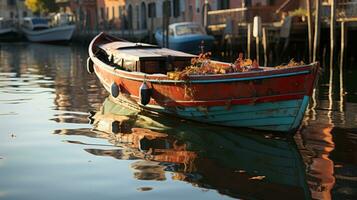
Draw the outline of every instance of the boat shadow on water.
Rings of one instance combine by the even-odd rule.
[[[108,146],[101,148],[78,141],[69,140],[65,142],[92,146],[83,150],[97,156],[107,156],[122,160],[132,160],[130,167],[133,171],[134,178],[140,180],[165,181],[169,175],[171,179],[187,182],[196,187],[215,190],[222,194],[235,198],[254,199],[309,199],[316,197],[329,196],[331,190],[334,183],[333,170],[320,170],[315,164],[324,163],[331,164],[331,160],[327,159],[328,153],[319,160],[314,157],[310,147],[319,147],[325,150],[329,145],[333,150],[333,143],[318,143],[316,138],[325,139],[329,137],[320,135],[316,137],[312,136],[314,143],[305,142],[305,132],[312,130],[306,129],[294,136],[288,136],[275,133],[223,127],[197,123],[167,116],[155,115],[128,108],[124,105],[119,104],[109,96],[104,102],[99,111],[90,113],[90,121],[93,127],[92,129],[71,129],[57,130],[55,134],[74,135],[80,135],[105,139],[116,148],[108,149]],[[333,178],[326,182],[324,176]],[[326,135],[329,129],[324,129]],[[166,173],[170,172],[171,176]]]

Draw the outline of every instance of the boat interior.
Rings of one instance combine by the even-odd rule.
[[[119,41],[108,43],[99,45],[95,54],[97,58],[109,65],[122,70],[130,71],[141,72],[149,74],[158,74],[156,73],[165,74],[171,71],[180,71],[191,64],[191,59],[197,57],[196,55],[189,54],[165,48],[158,47],[158,46],[140,43],[135,43]]]

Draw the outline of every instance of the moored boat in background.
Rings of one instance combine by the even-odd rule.
[[[153,112],[164,113],[196,121],[232,127],[244,127],[262,130],[267,130],[287,132],[292,132],[299,128],[317,80],[319,66],[318,63],[304,64],[296,66],[282,67],[258,67],[245,72],[194,74],[190,74],[178,79],[170,77],[169,73],[184,70],[196,56],[151,45],[127,42],[102,33],[93,39],[89,47],[89,58],[87,64],[88,71],[95,72],[105,88],[114,97],[131,106]],[[231,63],[212,61],[212,65],[222,68],[233,68]]]
[[[7,19],[0,17],[0,41],[3,42],[10,42],[16,40],[20,38],[20,35],[17,30],[13,21],[14,20]]]
[[[22,25],[22,30],[29,41],[36,42],[50,42],[69,41],[72,37],[73,33],[75,29],[75,25],[66,23],[61,23],[55,24],[51,26],[50,27],[49,20],[45,18],[34,18],[26,17],[28,18],[24,18],[24,21]]]
[[[168,48],[179,51],[196,54],[205,51],[211,51],[213,46],[214,38],[213,36],[208,35],[202,26],[196,23],[190,22],[182,22],[180,23],[176,23],[169,25]],[[163,34],[162,30],[158,30],[155,34],[155,38],[160,47],[164,44],[163,38]]]

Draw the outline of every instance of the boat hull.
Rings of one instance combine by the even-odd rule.
[[[27,39],[30,41],[35,42],[48,42],[65,41],[69,41],[72,37],[73,33],[75,29],[75,25],[65,25],[67,26],[63,26],[52,28],[41,30],[35,31],[24,29],[23,30]]]
[[[21,39],[21,38],[20,34],[15,30],[17,29],[11,28],[3,28],[5,29],[0,29],[0,42],[11,42],[16,41]]]
[[[96,38],[90,45],[90,58],[93,62],[93,67],[94,71],[108,92],[111,93],[112,85],[117,85],[120,90],[120,94],[115,98],[121,103],[148,111],[168,114],[183,118],[200,122],[233,127],[243,127],[264,130],[286,132],[292,132],[299,128],[310,99],[314,87],[317,81],[318,67],[317,63],[295,67],[280,69],[267,69],[249,72],[228,74],[195,76],[189,77],[189,80],[176,80],[168,79],[166,75],[162,74],[146,74],[139,72],[129,72],[115,68],[105,63],[93,54],[93,50],[91,46],[95,45]],[[142,105],[140,99],[140,87],[144,82],[151,91],[150,101],[147,105]]]
[[[153,107],[157,111],[175,115],[186,119],[218,125],[234,127],[243,127],[261,130],[279,131],[284,132],[294,131],[299,128],[302,119],[310,98],[305,96],[301,99],[285,100],[275,102],[259,103],[255,105],[235,105],[228,108],[225,106],[213,106],[206,109],[203,109],[195,107],[188,107],[179,111],[173,112],[169,109]]]
[[[306,109],[309,103],[310,97],[305,95],[302,99],[285,100],[273,102],[260,103],[253,105],[235,105],[228,108],[227,106],[214,106],[205,108],[203,107],[182,107],[179,109],[173,109],[169,107],[165,107],[154,105],[141,106],[130,101],[130,99],[124,96],[118,97],[116,102],[123,105],[126,105],[135,109],[142,109],[151,112],[163,113],[190,120],[223,126],[233,127],[250,128],[258,130],[286,132],[293,132],[298,129],[303,118]]]
[[[142,81],[134,81],[118,77],[103,70],[103,66],[95,65],[94,69],[97,75],[108,92],[111,93],[111,84],[115,82],[126,86],[126,90],[130,91],[131,95],[125,94],[121,94],[116,98],[122,103],[138,109],[146,110],[152,112],[164,113],[191,120],[223,126],[252,128],[253,129],[286,132],[293,132],[298,129],[302,120],[310,99],[310,95],[298,94],[289,94],[266,96],[251,98],[243,98],[234,100],[222,101],[179,101],[169,103],[157,102],[152,101],[147,105],[140,105],[139,100],[139,94],[135,93],[135,90],[139,91]],[[160,84],[155,84],[151,83],[151,87],[157,89],[158,91],[163,90],[167,93],[176,93],[178,100],[180,95],[185,92],[180,92],[180,85],[172,86],[171,91],[167,90],[167,86]],[[209,85],[198,87],[206,87],[206,92],[211,96],[216,96],[213,94],[209,94],[209,88],[215,87],[219,88],[221,87],[210,83]],[[244,91],[243,87],[247,87],[246,81],[241,81],[240,86],[236,86],[236,90]],[[279,82],[284,82],[284,79],[280,78]],[[232,84],[237,85],[237,83]]]

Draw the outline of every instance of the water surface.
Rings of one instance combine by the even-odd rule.
[[[20,43],[16,44],[0,44],[0,199],[177,199],[327,199],[357,199],[357,84],[356,80],[357,72],[351,65],[340,70],[339,65],[334,65],[330,74],[330,66],[326,67],[312,101],[305,117],[302,130],[293,137],[286,137],[268,132],[256,132],[252,130],[225,128],[190,122],[174,118],[150,115],[125,108],[114,103],[95,76],[87,74],[84,67],[87,56],[86,47],[76,46],[58,46],[38,44]]]

